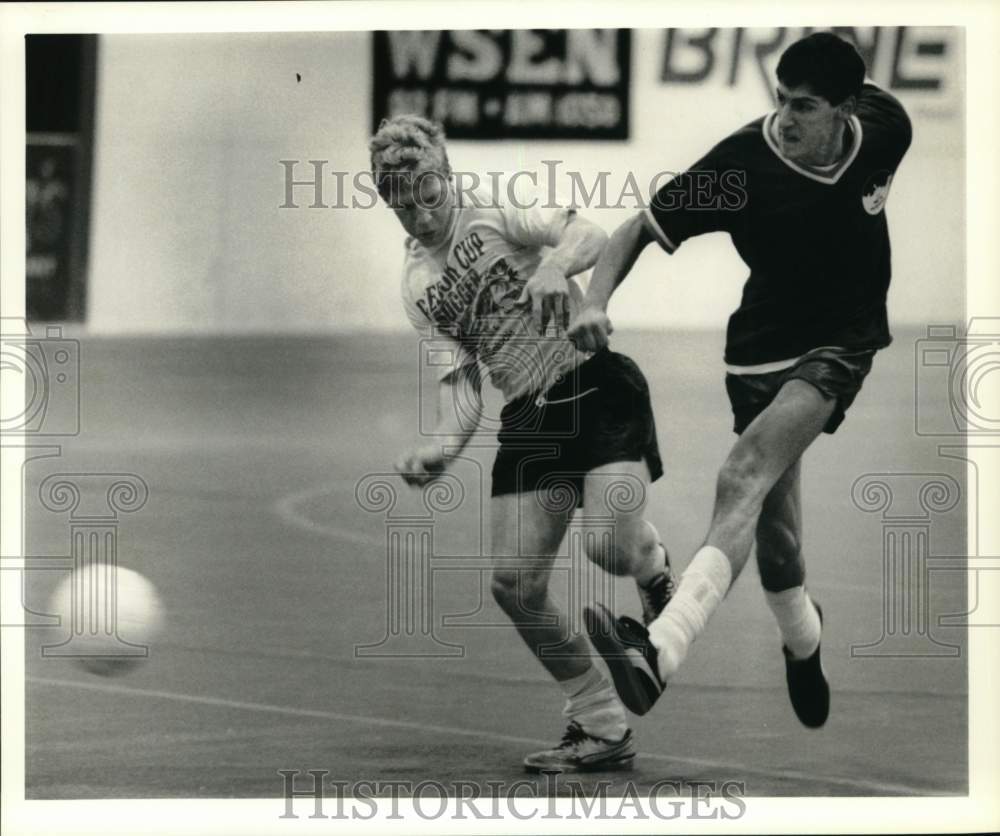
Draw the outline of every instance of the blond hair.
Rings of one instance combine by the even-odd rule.
[[[383,119],[369,143],[372,172],[379,192],[386,198],[389,187],[390,175],[399,172],[413,170],[425,162],[445,175],[451,174],[445,146],[445,132],[441,124],[413,114],[405,114],[388,119]]]

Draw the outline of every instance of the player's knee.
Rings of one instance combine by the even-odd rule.
[[[516,574],[495,572],[492,577],[491,584],[491,590],[493,597],[496,602],[502,609],[507,610],[516,607],[517,593],[517,581]]]
[[[491,590],[495,601],[507,613],[516,612],[524,608],[537,610],[547,596],[547,581],[544,576],[528,572],[508,571],[495,571],[492,577]]]
[[[591,563],[612,574],[619,575],[629,575],[632,570],[636,554],[656,547],[652,540],[648,544],[636,542],[636,536],[629,536],[630,532],[623,527],[608,526],[587,527],[583,542],[583,552]]]

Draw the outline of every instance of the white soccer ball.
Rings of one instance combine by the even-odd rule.
[[[138,572],[113,564],[95,563],[73,572],[61,582],[52,595],[49,613],[60,616],[63,632],[68,627],[69,637],[64,643],[46,650],[48,656],[70,658],[90,673],[103,676],[114,676],[130,672],[147,660],[162,632],[165,618],[160,600],[154,585]]]

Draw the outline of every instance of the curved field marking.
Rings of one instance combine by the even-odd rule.
[[[305,501],[322,495],[343,483],[337,482],[319,485],[283,496],[274,502],[272,509],[282,521],[291,526],[316,535],[329,537],[333,539],[358,545],[380,547],[385,545],[385,539],[360,532],[350,528],[316,522],[298,510],[296,506]],[[882,594],[877,586],[869,584],[853,584],[841,581],[833,581],[821,585],[825,589],[858,593],[869,593],[874,596]]]
[[[341,482],[320,485],[280,497],[273,505],[272,509],[282,521],[289,525],[311,533],[362,546],[385,546],[385,540],[350,528],[333,525],[326,525],[315,521],[299,511],[297,507],[302,502],[320,496],[341,485]],[[357,509],[360,514],[362,509]]]
[[[510,735],[485,730],[461,728],[425,723],[320,710],[186,694],[159,690],[133,688],[121,685],[83,682],[31,676],[24,679],[28,683],[152,698],[295,717],[305,717],[444,735],[468,737],[535,746],[547,746],[552,742],[526,737]],[[808,774],[791,770],[770,769],[714,760],[640,752],[639,757],[647,760],[720,769],[795,781],[813,781],[836,785],[866,792],[908,795],[924,795],[934,793],[931,789],[877,781],[868,781],[838,776]]]

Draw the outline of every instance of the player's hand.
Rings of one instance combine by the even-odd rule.
[[[568,328],[566,336],[580,350],[586,352],[596,352],[608,346],[608,338],[613,332],[613,326],[606,312],[596,307],[585,307],[575,318]]]
[[[569,301],[569,286],[566,277],[556,268],[542,265],[525,285],[517,304],[522,304],[530,300],[531,304],[533,325],[539,334],[544,334],[550,321],[554,321],[561,330],[568,326],[570,310]]]
[[[407,452],[398,458],[394,466],[407,484],[413,487],[420,487],[432,481],[445,471],[446,459],[440,445],[427,445]]]

